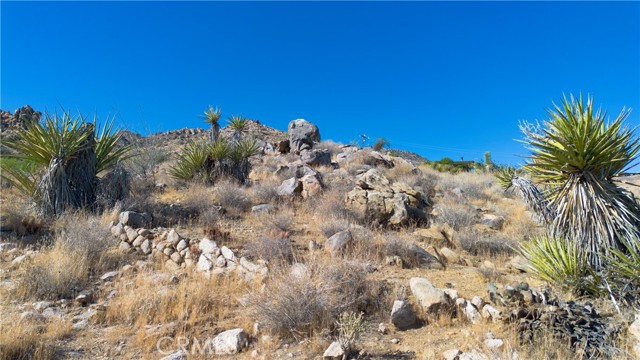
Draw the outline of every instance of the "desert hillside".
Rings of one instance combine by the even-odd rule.
[[[96,205],[42,216],[32,200],[15,186],[3,179],[0,216],[0,359],[198,359],[211,358],[268,359],[633,359],[640,354],[640,320],[634,320],[634,311],[605,297],[586,297],[538,277],[517,249],[545,232],[544,221],[514,187],[506,191],[496,179],[497,166],[480,167],[469,172],[437,171],[418,155],[398,150],[365,148],[322,140],[319,127],[303,119],[292,120],[286,133],[251,119],[236,127],[226,126],[213,136],[210,129],[182,129],[145,136],[126,132],[114,148],[128,148],[128,156],[112,166],[117,170],[97,172]],[[15,112],[0,112],[2,141],[20,141],[21,129],[39,113],[26,106]],[[188,151],[198,154],[198,145],[211,152],[199,168],[176,172]],[[127,189],[111,202],[103,185],[116,183]],[[638,195],[637,176],[622,177],[623,184]],[[246,159],[232,156],[246,145]],[[2,145],[3,156],[14,151]]]

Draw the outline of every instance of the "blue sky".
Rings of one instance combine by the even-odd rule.
[[[221,107],[224,115],[241,114],[282,130],[291,119],[304,118],[319,125],[323,138],[349,143],[363,133],[374,139],[384,135],[394,147],[414,151],[434,160],[443,157],[480,159],[485,151],[491,151],[496,162],[519,163],[526,150],[512,139],[520,138],[517,126],[519,120],[545,119],[545,110],[564,93],[589,93],[613,116],[625,105],[633,109],[629,122],[633,127],[640,124],[640,2],[631,2],[253,2],[1,2],[1,108],[12,111],[26,103],[40,110],[54,110],[61,106],[86,113],[116,114],[121,125],[142,133],[186,127],[205,127],[199,116],[209,104]]]

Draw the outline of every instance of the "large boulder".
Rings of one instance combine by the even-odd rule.
[[[147,227],[151,225],[152,218],[150,214],[145,212],[146,213],[139,213],[131,211],[125,211],[120,213],[118,218],[120,223],[123,225],[126,225],[135,228]]]
[[[415,326],[418,320],[413,310],[408,302],[401,300],[396,300],[393,305],[391,315],[391,322],[400,330],[404,330],[409,329]]]
[[[277,196],[283,196],[287,197],[296,196],[300,195],[303,189],[303,184],[299,179],[295,178],[289,178],[291,179],[284,180],[280,186],[276,190]]]
[[[421,305],[424,310],[428,313],[434,314],[444,310],[445,311],[449,310],[451,305],[448,298],[443,290],[435,287],[428,279],[419,277],[410,278],[410,288],[413,295],[416,299],[416,302]]]
[[[331,154],[329,150],[323,149],[314,149],[312,150],[304,150],[300,152],[301,161],[306,164],[312,166],[327,166],[331,165]]]
[[[288,126],[288,132],[291,152],[299,153],[303,150],[309,150],[313,147],[314,142],[320,142],[320,134],[317,126],[303,119],[297,119],[290,122]]]
[[[429,203],[421,193],[404,183],[392,183],[376,169],[371,169],[356,178],[356,187],[347,194],[345,202],[348,209],[375,223],[386,225],[402,225],[412,221],[421,222],[426,221]]]
[[[337,233],[332,236],[327,240],[326,245],[326,250],[331,253],[339,253],[349,246],[353,239],[350,230],[345,230]]]

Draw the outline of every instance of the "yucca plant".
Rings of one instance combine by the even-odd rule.
[[[606,258],[607,267],[605,273],[609,291],[619,300],[628,305],[633,306],[640,311],[640,239],[626,239],[624,244],[626,251],[616,250],[611,250],[611,255]]]
[[[608,122],[606,113],[600,110],[595,111],[591,97],[585,103],[582,97],[563,98],[561,105],[554,105],[554,109],[548,111],[551,118],[539,126],[520,125],[526,137],[524,141],[532,151],[525,168],[534,178],[549,189],[546,195],[551,213],[550,229],[552,236],[575,242],[583,249],[592,268],[597,270],[602,267],[604,257],[617,248],[626,252],[623,239],[639,238],[640,234],[640,208],[631,194],[617,185],[615,179],[630,167],[640,151],[640,144],[633,131],[623,125],[630,112],[624,108],[615,120]]]
[[[507,191],[511,189],[515,189],[519,192],[528,208],[534,211],[541,222],[548,223],[552,221],[552,213],[545,195],[530,179],[526,178],[522,172],[510,166],[500,168],[494,172],[497,182]]]
[[[220,176],[230,176],[242,183],[246,182],[250,169],[249,157],[255,155],[258,149],[255,140],[240,140],[236,146],[231,146],[225,139],[219,139],[213,143],[192,143],[186,146],[182,153],[179,155],[176,165],[171,168],[170,175],[178,180],[187,181],[195,180],[210,184],[214,183]]]
[[[531,270],[543,279],[549,282],[560,286],[565,289],[577,294],[595,291],[593,283],[589,277],[591,270],[587,261],[586,251],[585,253],[576,242],[565,241],[565,239],[554,237],[547,235],[533,236],[530,241],[523,242],[517,250],[521,255],[528,260]]]
[[[5,155],[26,165],[21,167],[2,166],[2,177],[24,192],[33,199],[40,213],[46,216],[59,214],[69,208],[94,207],[98,182],[97,173],[108,171],[127,155],[130,147],[118,144],[123,134],[119,131],[113,132],[113,122],[108,119],[99,134],[96,135],[95,117],[93,123],[89,122],[81,115],[72,116],[68,111],[61,114],[45,114],[43,121],[30,121],[25,124],[25,128],[20,130],[15,141],[7,141],[3,144],[14,151],[13,155]]]
[[[244,131],[245,131],[248,121],[244,116],[232,115],[228,120],[228,125],[233,131],[233,135],[232,133],[231,140],[232,144],[237,144],[240,140]]]
[[[214,107],[210,106],[204,113],[204,121],[210,125],[210,134],[209,132],[211,143],[215,142],[218,138],[220,127],[219,120],[222,114],[221,109],[217,108],[212,108]]]

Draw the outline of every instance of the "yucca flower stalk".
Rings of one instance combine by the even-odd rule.
[[[594,111],[592,98],[587,98],[586,105],[581,95],[577,98],[563,98],[561,105],[554,105],[554,109],[548,111],[550,118],[539,126],[520,125],[526,137],[524,141],[532,152],[524,168],[538,181],[549,189],[546,195],[551,213],[550,230],[552,236],[575,242],[585,251],[589,263],[596,271],[602,267],[604,256],[617,249],[625,249],[625,239],[637,239],[640,235],[640,209],[632,194],[617,185],[614,179],[630,168],[640,152],[640,144],[633,131],[624,126],[624,120],[629,116],[629,110],[623,109],[615,120],[608,122],[606,113],[600,110]],[[630,242],[631,246],[638,248],[638,242]]]
[[[220,128],[219,120],[221,116],[222,112],[220,108],[215,108],[211,106],[204,112],[204,121],[210,125],[209,136],[210,134],[210,141],[213,143],[218,139]]]

